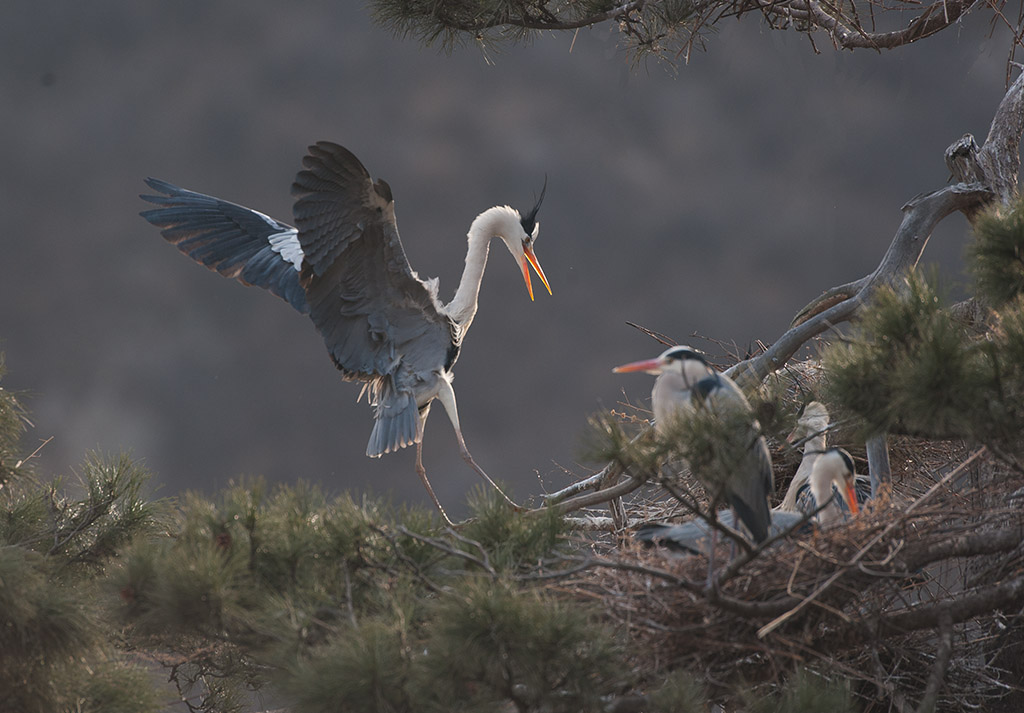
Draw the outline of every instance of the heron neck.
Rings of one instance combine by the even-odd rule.
[[[467,330],[476,314],[481,283],[488,258],[490,239],[499,233],[500,208],[491,208],[478,216],[472,223],[468,233],[468,248],[465,261],[465,267],[457,290],[452,300],[446,307],[446,312],[461,328],[463,333]]]
[[[811,474],[810,485],[811,492],[814,498],[816,507],[820,507],[824,503],[832,497],[832,481],[823,468]],[[834,501],[830,501],[824,509],[818,513],[817,517],[820,524],[826,525],[836,520],[839,514],[838,507]]]
[[[824,427],[820,428],[814,427],[814,432],[817,434],[808,439],[805,443],[803,451],[805,455],[816,452],[823,452],[826,447],[826,435],[824,432]]]

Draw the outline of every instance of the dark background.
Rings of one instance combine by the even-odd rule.
[[[0,334],[8,368],[5,387],[25,392],[33,418],[29,447],[53,435],[36,464],[44,474],[72,474],[87,450],[130,451],[153,470],[161,493],[214,488],[241,474],[262,474],[273,480],[311,479],[333,490],[395,492],[400,499],[426,501],[413,469],[413,449],[372,461],[363,456],[372,421],[355,385],[341,382],[310,322],[274,296],[219,277],[184,258],[137,215],[148,174],[249,206],[291,222],[289,186],[307,145],[322,138],[344,144],[393,187],[406,253],[421,276],[440,276],[442,298],[450,300],[462,268],[467,228],[478,213],[496,203],[528,208],[547,173],[549,182],[537,251],[555,292],[530,303],[517,267],[502,249],[493,249],[476,318],[458,365],[456,387],[466,440],[479,463],[523,497],[589,472],[578,457],[587,414],[649,393],[649,377],[611,375],[617,363],[658,354],[660,346],[624,323],[630,319],[703,348],[715,348],[692,333],[746,345],[778,337],[798,309],[822,290],[872,271],[892,237],[905,200],[946,183],[942,151],[965,131],[983,138],[1003,92],[1009,40],[980,13],[917,45],[886,53],[837,53],[819,36],[817,56],[804,35],[768,31],[755,15],[721,23],[706,52],[673,71],[658,63],[632,68],[611,26],[538,38],[528,46],[444,54],[373,26],[367,8],[348,2],[199,1],[150,3],[7,0],[0,12]],[[461,462],[446,417],[437,409],[427,428],[425,462],[441,500],[456,514],[476,476]],[[967,223],[948,219],[925,255],[958,281]]]

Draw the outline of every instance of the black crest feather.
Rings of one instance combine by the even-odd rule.
[[[538,212],[545,195],[547,182],[547,176],[545,175],[544,183],[539,197],[533,208],[526,214],[521,217],[521,224],[527,236],[532,234],[536,225],[536,216]]]

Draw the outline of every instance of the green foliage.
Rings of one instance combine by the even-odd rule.
[[[661,465],[669,456],[672,446],[666,440],[656,438],[652,429],[644,432],[640,424],[624,421],[616,412],[600,412],[589,417],[587,427],[583,435],[583,445],[581,449],[581,458],[585,461],[601,463],[614,462],[628,469],[639,477],[655,477]]]
[[[24,458],[20,456],[19,444],[27,423],[24,411],[15,394],[6,390],[0,384],[0,487],[13,478],[18,476],[20,472],[25,470]],[[0,382],[2,382],[5,372],[3,355],[0,353]]]
[[[408,711],[416,710],[409,696],[408,683],[411,663],[409,650],[403,642],[403,631],[391,620],[370,620],[360,623],[358,627],[347,627],[312,655],[295,660],[281,679],[282,688],[294,703],[297,713],[372,712]]]
[[[968,262],[975,281],[978,295],[996,308],[1000,308],[1024,293],[1024,202],[1019,202],[1008,211],[1001,206],[991,210],[977,220],[975,224],[975,240],[968,247]]]
[[[148,678],[117,655],[101,602],[100,576],[105,565],[126,540],[156,527],[151,515],[159,508],[144,502],[138,492],[146,475],[125,458],[107,462],[93,457],[84,465],[80,497],[70,497],[55,484],[39,485],[23,475],[8,482],[0,492],[0,661],[0,709],[16,711],[93,711],[140,712],[157,710],[156,697]]]
[[[621,664],[610,637],[577,608],[531,591],[521,591],[504,582],[468,580],[449,596],[437,600],[424,655],[418,662],[418,678],[423,694],[435,702],[428,710],[494,711],[501,701],[512,699],[520,710],[580,712],[601,710],[601,696],[614,691],[621,682]]]
[[[82,682],[82,691],[74,706],[75,711],[102,713],[139,713],[143,711],[157,711],[163,709],[156,691],[152,686],[149,673],[142,668],[115,661],[102,661]]]
[[[510,505],[492,488],[477,487],[470,493],[469,500],[472,516],[462,529],[463,536],[477,543],[488,555],[489,564],[499,571],[533,564],[553,551],[565,529],[565,525],[556,510],[550,509],[538,517],[524,517],[514,511]]]
[[[258,479],[237,482],[211,497],[192,492],[172,501],[149,501],[144,494],[147,474],[128,458],[91,456],[83,465],[72,489],[57,481],[42,484],[15,467],[0,497],[0,710],[141,713],[160,709],[156,680],[166,675],[193,711],[244,711],[254,694],[271,685],[274,697],[295,711],[492,711],[513,705],[522,712],[599,711],[615,696],[643,682],[628,664],[628,652],[607,627],[572,599],[535,587],[536,573],[580,545],[565,537],[564,524],[556,512],[518,513],[490,488],[473,491],[471,519],[456,528],[442,526],[433,510],[392,508],[379,500],[332,496],[307,483],[272,487]],[[699,693],[677,678],[659,689],[663,701],[695,700]],[[142,661],[162,661],[165,671],[136,667],[128,652],[140,652]],[[0,439],[5,450],[17,444]]]
[[[974,432],[991,386],[991,370],[983,351],[973,343],[943,307],[938,294],[916,273],[908,278],[905,292],[882,287],[876,294],[873,305],[863,313],[857,335],[851,340],[835,344],[825,353],[823,361],[829,377],[828,392],[835,399],[864,420],[866,433],[894,430],[936,437],[970,437]]]
[[[829,396],[862,419],[864,436],[883,431],[908,433],[933,438],[961,438],[994,446],[997,452],[1015,457],[1023,452],[1019,436],[1024,427],[1024,296],[1005,302],[996,323],[985,339],[976,339],[947,312],[934,289],[917,275],[910,275],[906,291],[879,290],[871,307],[863,313],[859,330],[851,340],[832,345],[823,356]]]

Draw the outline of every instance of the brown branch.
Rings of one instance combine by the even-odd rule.
[[[1024,129],[1024,71],[1006,92],[996,112],[984,145],[978,155],[978,161],[983,172],[983,178],[1003,204],[1008,204],[1016,198],[1020,165],[1019,152],[1019,142]]]
[[[1019,522],[1014,526],[994,531],[974,532],[944,539],[914,553],[913,557],[896,561],[896,569],[903,572],[915,572],[932,563],[956,557],[968,557],[1009,552],[1017,548],[1024,540],[1024,526]]]
[[[870,278],[870,274],[858,280],[828,289],[799,311],[792,321],[791,327],[798,326],[815,315],[835,305],[845,301],[855,296],[859,293]]]
[[[932,713],[935,709],[939,692],[948,668],[952,651],[953,637],[953,630],[951,617],[946,612],[939,616],[939,630],[940,638],[932,670],[924,694],[918,708],[918,713]]]
[[[996,584],[979,587],[959,593],[953,598],[933,603],[916,605],[891,614],[879,616],[877,620],[877,630],[873,632],[864,631],[860,637],[855,637],[847,643],[863,643],[876,636],[902,635],[908,632],[935,627],[941,617],[948,615],[953,625],[996,610],[1012,606],[1018,607],[1024,604],[1024,573],[1016,577]]]
[[[979,4],[978,0],[940,0],[927,7],[902,30],[878,33],[868,32],[855,23],[845,24],[822,8],[821,4],[815,0],[796,0],[786,4],[796,9],[805,11],[813,23],[829,33],[836,45],[842,49],[891,49],[913,43],[943,30],[958,20],[974,6]]]
[[[873,291],[883,285],[898,288],[905,274],[917,264],[936,225],[950,214],[959,211],[971,216],[994,198],[1005,202],[1017,193],[1017,173],[1020,167],[1019,142],[1024,129],[1024,71],[1008,89],[995,113],[984,147],[975,151],[973,138],[964,136],[946,151],[947,163],[962,182],[912,199],[903,207],[904,217],[887,251],[873,273],[858,280],[828,290],[798,313],[793,326],[763,353],[735,365],[725,372],[746,387],[759,383],[768,375],[784,365],[807,341],[837,324],[852,319],[869,300]],[[950,16],[957,15],[957,8],[969,3],[950,3]],[[836,298],[856,289],[854,294],[836,304]]]

